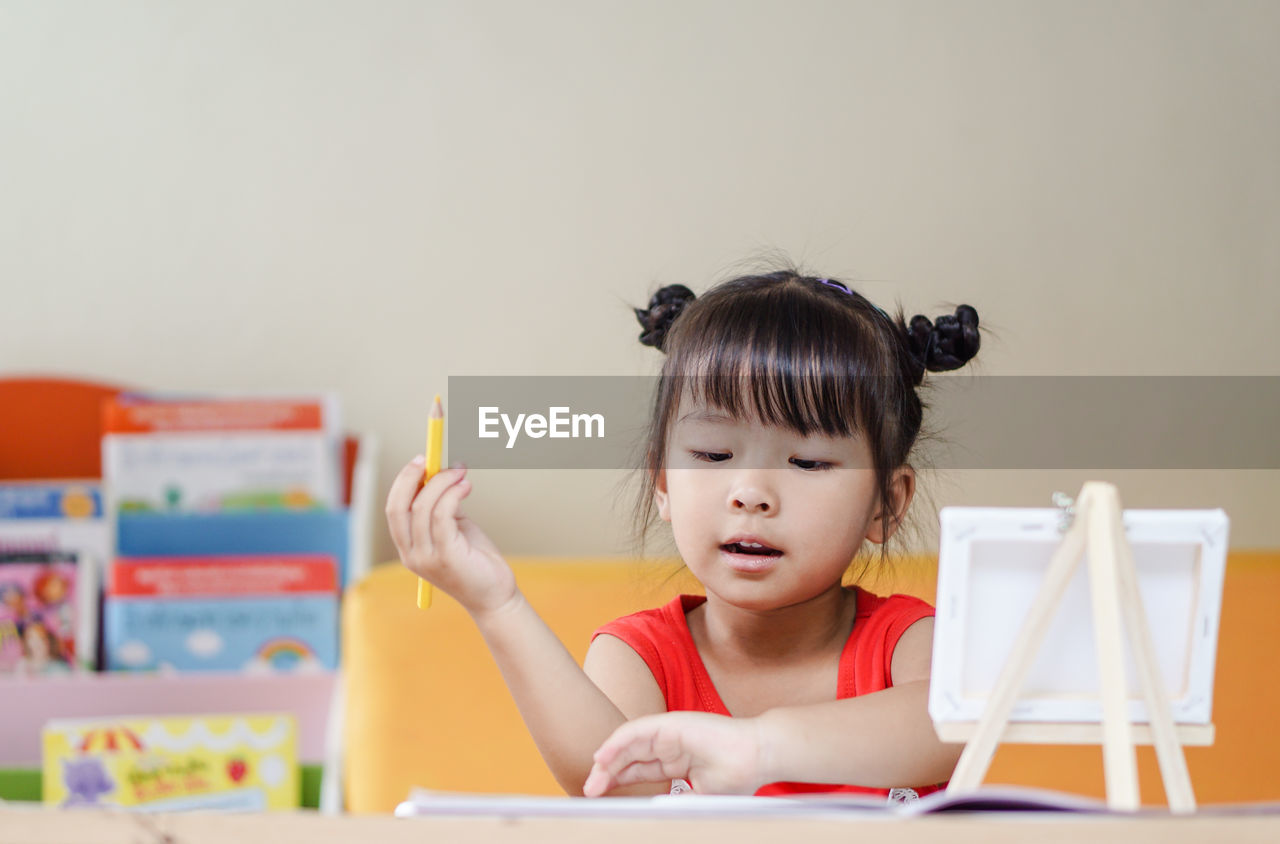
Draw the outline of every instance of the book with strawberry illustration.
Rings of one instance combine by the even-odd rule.
[[[287,714],[238,714],[190,716],[63,720],[48,721],[43,732],[43,791],[45,804],[63,807],[115,807],[159,811],[181,811],[190,809],[244,811],[298,808],[300,791],[297,758],[297,729],[294,717]]]

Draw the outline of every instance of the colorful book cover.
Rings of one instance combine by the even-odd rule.
[[[117,807],[151,811],[297,809],[300,793],[297,759],[297,728],[294,716],[286,714],[245,714],[69,720],[49,721],[43,731],[43,800],[46,805],[62,807]]]
[[[104,631],[107,668],[114,670],[240,671],[262,673],[331,670],[337,668],[338,616],[337,566],[333,557],[324,555],[261,555],[198,557],[118,559],[113,563],[104,608]]]
[[[74,553],[66,552],[0,552],[0,674],[59,674],[92,667],[96,597],[92,570],[81,564]]]
[[[100,484],[96,481],[43,481],[15,482],[0,482],[0,553],[17,552],[73,552],[83,561],[92,562],[100,573],[104,570],[106,561],[112,556],[110,531],[103,515],[103,502]]]
[[[233,511],[335,509],[342,507],[342,440],[336,397],[171,399],[123,395],[104,404],[103,473],[111,512],[215,513]]]
[[[61,520],[98,519],[102,518],[102,508],[100,484],[95,481],[0,481],[0,519],[46,520],[53,519]]]

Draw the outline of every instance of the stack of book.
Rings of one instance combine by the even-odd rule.
[[[304,671],[337,667],[337,602],[347,560],[348,535],[343,444],[334,397],[290,399],[166,399],[122,395],[104,408],[103,475],[107,521],[114,527],[113,556],[106,582],[103,616],[105,668],[130,671]]]

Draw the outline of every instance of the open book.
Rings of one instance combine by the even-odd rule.
[[[1004,786],[984,788],[966,795],[949,795],[943,790],[915,800],[889,802],[882,798],[842,794],[820,794],[789,797],[764,797],[729,795],[670,794],[650,797],[578,798],[477,794],[416,789],[396,809],[396,817],[455,815],[481,815],[507,817],[555,816],[634,817],[773,817],[822,815],[900,817],[956,811],[978,811],[1108,813],[1105,802],[1073,794],[1037,789]]]

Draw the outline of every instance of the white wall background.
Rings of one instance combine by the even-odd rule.
[[[1275,328],[1280,292],[1280,2],[916,1],[910,2],[671,0],[164,2],[0,2],[0,374],[69,374],[154,390],[338,391],[350,426],[382,437],[381,485],[420,448],[428,398],[456,374],[647,374],[658,366],[628,312],[658,284],[681,280],[700,290],[743,260],[776,248],[820,273],[855,279],[873,300],[933,315],[962,300],[975,305],[990,328],[979,371],[990,374],[1280,374]],[[1046,505],[1048,493],[1098,476],[1118,483],[1129,507],[1224,506],[1232,517],[1234,546],[1280,546],[1280,472],[985,472],[934,478],[932,504]],[[614,472],[479,472],[468,510],[509,553],[625,553],[628,504]],[[935,516],[924,501],[914,514],[926,527]]]

